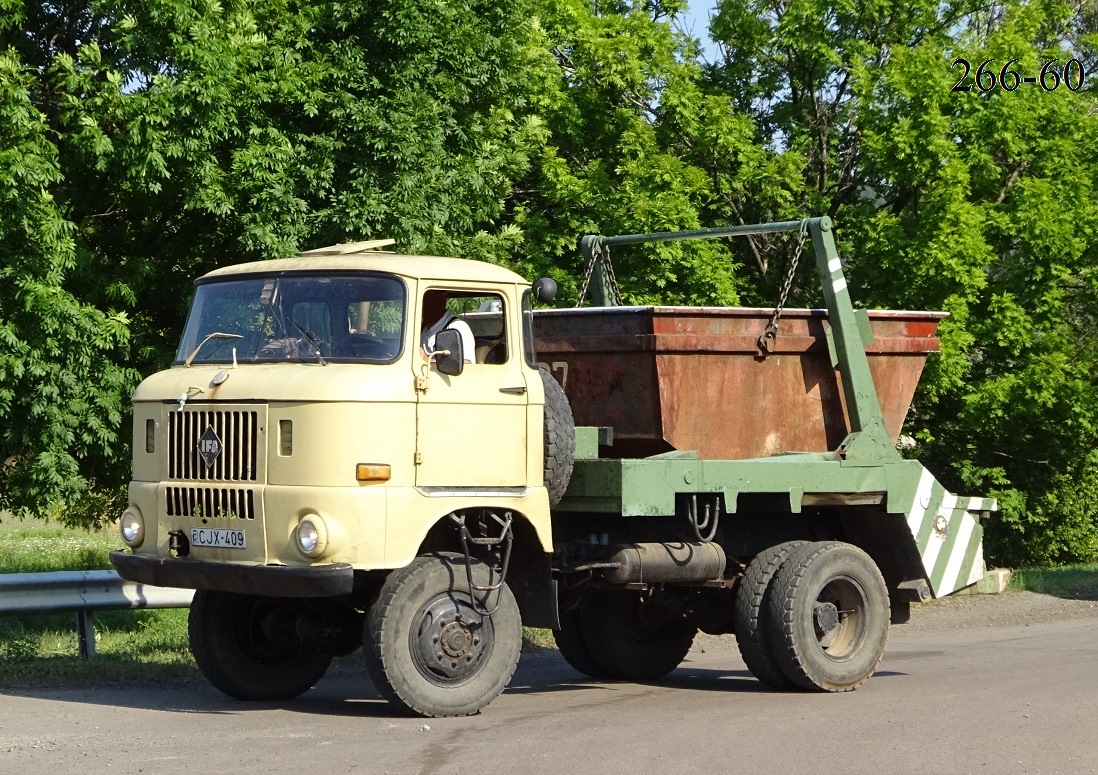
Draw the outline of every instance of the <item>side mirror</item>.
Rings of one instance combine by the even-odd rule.
[[[436,367],[439,373],[454,376],[460,375],[463,371],[464,361],[463,345],[460,332],[452,329],[444,329],[435,336],[435,349],[430,355],[434,357]]]
[[[531,289],[536,300],[543,303],[549,303],[553,301],[558,289],[557,283],[549,277],[543,277],[534,282]]]

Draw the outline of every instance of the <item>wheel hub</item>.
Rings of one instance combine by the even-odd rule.
[[[814,624],[818,634],[821,639],[829,639],[838,627],[840,622],[839,615],[839,611],[836,605],[830,602],[818,602],[814,608]]]
[[[443,627],[439,639],[439,644],[445,655],[453,658],[464,657],[473,643],[473,637],[467,625],[459,620],[450,622]]]
[[[490,623],[478,614],[466,600],[454,600],[452,595],[442,595],[427,603],[417,614],[411,642],[414,661],[421,674],[433,682],[442,684],[457,683],[469,679],[477,673],[486,654],[491,652],[492,632]]]

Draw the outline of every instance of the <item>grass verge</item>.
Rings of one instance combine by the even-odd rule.
[[[1015,570],[1011,582],[1012,588],[1052,595],[1059,597],[1077,599],[1098,599],[1098,563],[1048,568],[1020,568]]]
[[[21,615],[0,615],[0,688],[32,688],[111,683],[137,683],[194,677],[198,674],[187,645],[187,611],[180,609],[152,609],[135,611],[103,611],[94,616],[97,657],[89,663],[79,657],[75,614]],[[122,545],[115,531],[90,531],[67,528],[38,520],[19,522],[6,519],[0,526],[0,573],[31,573],[64,570],[93,570],[110,568],[108,552]]]
[[[21,522],[5,520],[0,525],[0,573],[31,573],[64,570],[93,570],[110,568],[108,552],[122,547],[122,543],[116,531],[90,531],[68,528],[36,520]]]
[[[136,684],[196,678],[198,673],[187,646],[187,609],[118,611],[101,612],[95,615],[96,657],[91,663],[79,658],[75,615],[61,614],[6,617],[0,618],[0,689],[48,688],[111,684]]]
[[[523,627],[523,638],[522,649],[524,652],[533,651],[546,648],[556,648],[554,637],[550,629],[527,627]]]

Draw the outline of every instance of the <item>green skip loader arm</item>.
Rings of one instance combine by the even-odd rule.
[[[895,591],[912,601],[944,596],[978,582],[986,574],[982,552],[983,523],[998,506],[994,499],[951,495],[918,461],[904,459],[887,434],[858,319],[865,312],[855,312],[833,236],[831,219],[825,216],[798,221],[651,234],[584,237],[580,247],[594,264],[593,285],[595,303],[610,305],[608,250],[615,245],[739,236],[800,230],[810,236],[827,307],[833,364],[840,374],[849,420],[849,433],[836,449],[824,452],[787,452],[761,458],[730,460],[700,459],[696,452],[674,451],[652,457],[616,459],[598,458],[597,434],[591,429],[577,429],[577,462],[567,493],[557,511],[651,517],[676,515],[676,496],[710,494],[722,497],[725,514],[736,515],[740,495],[763,494],[788,498],[789,512],[800,515],[805,507],[875,507],[880,516],[870,529],[886,544],[899,572]]]

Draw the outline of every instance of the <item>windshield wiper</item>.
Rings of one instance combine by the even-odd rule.
[[[194,349],[189,355],[185,361],[184,366],[187,368],[191,367],[193,361],[203,346],[211,339],[217,338],[220,339],[243,339],[244,335],[219,332],[212,332],[203,339]]]
[[[306,338],[313,348],[319,363],[323,366],[327,365],[326,361],[323,357],[321,351],[317,342],[313,335],[299,324],[291,317],[286,318],[301,333]]]

